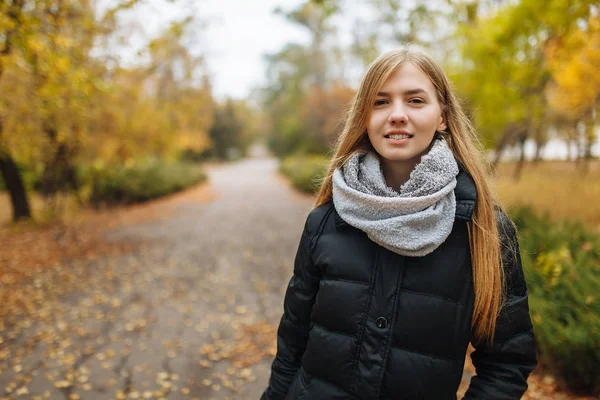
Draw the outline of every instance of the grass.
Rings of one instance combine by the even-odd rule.
[[[583,174],[575,163],[564,161],[547,161],[536,164],[528,164],[523,169],[521,179],[516,182],[513,178],[515,163],[504,163],[499,166],[496,181],[498,193],[503,205],[508,208],[519,205],[530,205],[538,212],[547,212],[553,220],[570,219],[579,219],[587,226],[600,233],[600,161],[596,160],[591,163],[587,173]]]

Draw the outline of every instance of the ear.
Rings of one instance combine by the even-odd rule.
[[[442,117],[437,129],[438,131],[442,131],[446,130],[447,126],[447,125],[443,117]]]

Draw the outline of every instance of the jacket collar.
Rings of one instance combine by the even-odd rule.
[[[459,167],[459,173],[457,176],[457,185],[454,191],[456,199],[456,210],[455,219],[466,221],[471,221],[477,197],[477,192],[475,184],[471,176],[463,169]]]
[[[457,176],[457,184],[454,190],[456,201],[456,206],[455,219],[469,222],[472,220],[477,194],[475,183],[469,174],[459,166],[459,173]],[[335,226],[340,228],[348,225],[339,215],[336,210],[334,216]]]

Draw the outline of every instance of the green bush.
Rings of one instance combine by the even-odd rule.
[[[114,167],[95,167],[84,173],[89,183],[89,200],[93,205],[108,204],[128,204],[146,201],[176,192],[196,184],[206,179],[206,175],[197,164],[187,163],[166,163],[159,161],[151,161],[136,164],[129,167],[124,166]]]
[[[531,208],[523,207],[508,211],[519,229],[522,261],[528,284],[530,308],[541,365],[554,373],[567,388],[578,393],[597,396],[600,392],[600,312],[600,238],[587,229],[579,222],[570,221],[552,222],[548,216],[536,214]]]
[[[301,191],[308,193],[315,193],[320,186],[320,182],[326,172],[329,159],[323,156],[312,155],[310,156],[293,156],[283,159],[280,165],[280,170],[291,182],[294,187]]]

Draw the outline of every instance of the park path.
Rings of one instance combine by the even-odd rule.
[[[27,312],[0,323],[0,399],[203,399],[258,399],[267,383],[274,348],[275,330],[282,311],[282,296],[292,272],[294,255],[305,218],[312,206],[312,198],[294,192],[277,173],[277,160],[263,157],[208,168],[211,200],[183,202],[162,218],[126,226],[106,232],[105,240],[145,243],[134,252],[86,261],[73,261],[59,273],[48,272],[23,285],[23,290],[30,294]]]

